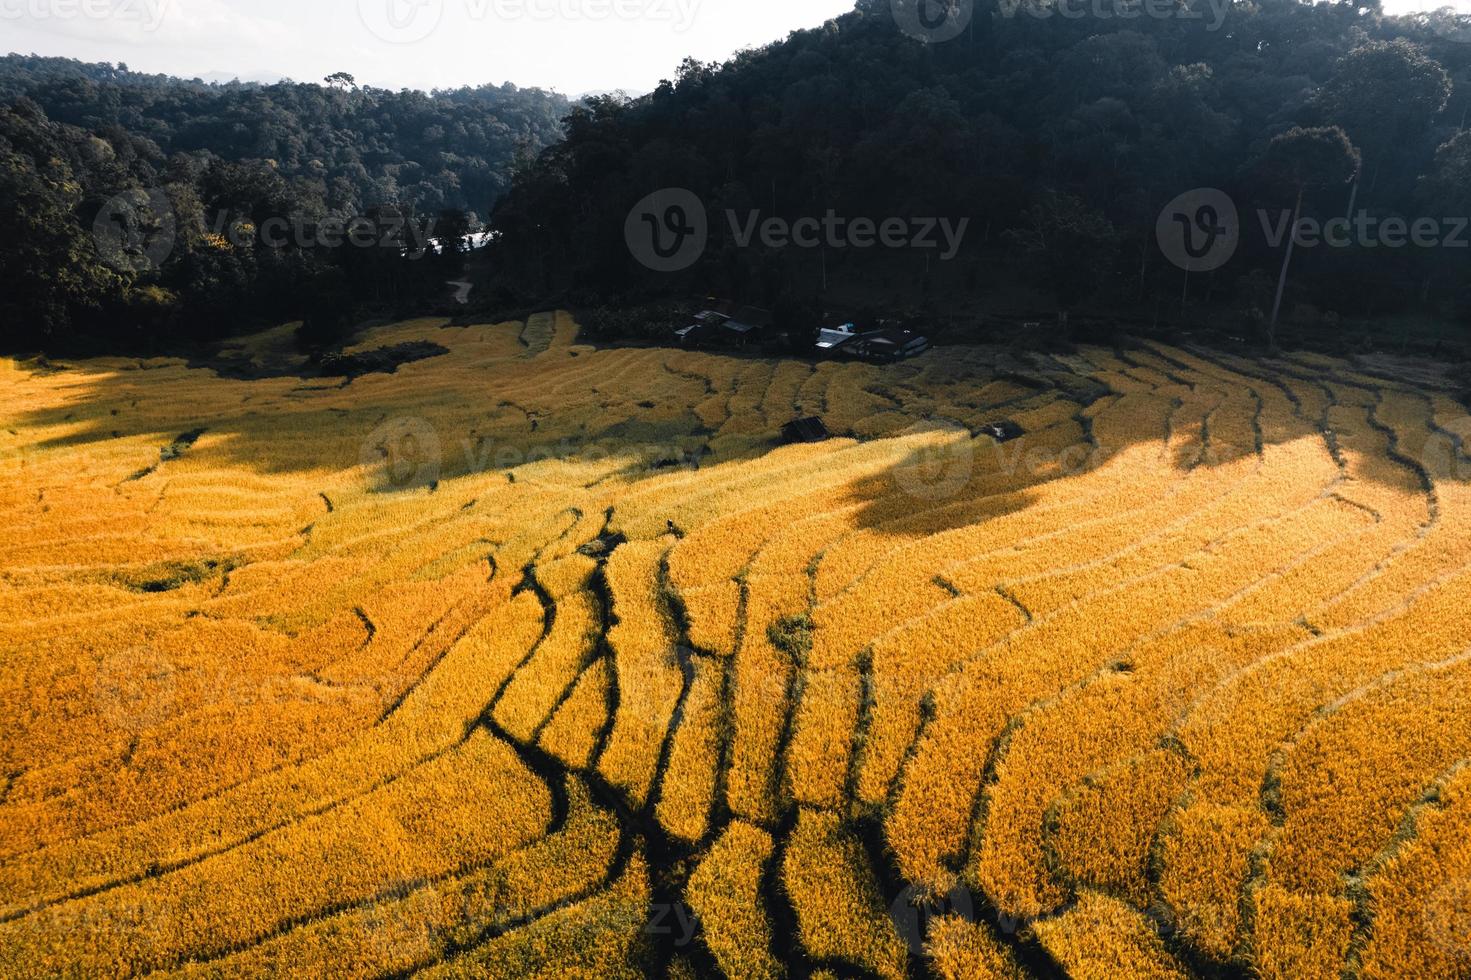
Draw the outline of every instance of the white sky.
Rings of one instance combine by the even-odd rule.
[[[74,57],[89,61],[126,62],[132,69],[191,77],[291,78],[314,82],[333,71],[349,71],[363,84],[392,88],[427,88],[506,82],[555,89],[569,95],[613,89],[644,93],[669,76],[686,54],[705,61],[723,59],[742,48],[777,40],[796,28],[812,27],[852,8],[854,0],[0,0],[0,50]],[[1390,13],[1452,6],[1471,11],[1471,0],[1384,0]]]
[[[569,95],[620,88],[648,92],[689,54],[706,61],[726,58],[739,49],[783,38],[794,29],[816,26],[853,8],[853,0],[0,0],[0,52],[32,53],[128,64],[134,70],[194,77],[219,72],[243,77],[288,76],[300,81],[317,81],[332,71],[350,71],[361,83],[390,88],[428,88],[506,82],[555,89]]]

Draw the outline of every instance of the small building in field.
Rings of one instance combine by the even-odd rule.
[[[856,326],[852,323],[846,323],[831,327],[824,327],[820,330],[816,346],[819,351],[828,354],[835,353],[858,336]]]
[[[925,336],[901,327],[887,327],[862,334],[843,346],[844,352],[869,361],[884,363],[895,362],[920,355],[930,348],[930,340]]]
[[[770,314],[753,307],[745,307],[728,314],[721,309],[708,309],[696,314],[691,324],[674,332],[682,346],[712,348],[742,348],[758,338],[770,324]]]
[[[792,421],[784,426],[781,431],[783,442],[787,444],[810,443],[822,442],[832,438],[821,419],[814,417],[809,417]]]
[[[772,320],[771,315],[768,311],[748,306],[737,310],[725,321],[724,328],[734,334],[749,338],[760,334],[768,330],[771,326]]]
[[[1015,422],[1010,420],[1001,420],[983,424],[979,430],[979,434],[986,435],[1001,443],[1009,442],[1019,438],[1026,434],[1025,430]]]

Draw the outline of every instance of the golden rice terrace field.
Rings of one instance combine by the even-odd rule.
[[[1471,464],[1467,407],[1417,373],[1302,354],[1262,361],[1152,344],[1051,356],[951,346],[891,368],[580,346],[570,317],[546,314],[521,323],[456,328],[425,320],[375,330],[362,348],[431,339],[450,353],[356,380],[230,379],[177,360],[0,363],[0,663],[0,975],[976,978],[1073,977],[1471,977]],[[784,447],[783,424],[820,416],[833,439]],[[1000,443],[985,427],[1004,420],[1026,434]]]

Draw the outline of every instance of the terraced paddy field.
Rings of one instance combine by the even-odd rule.
[[[0,975],[675,977],[1471,977],[1471,463],[1467,409],[1430,371],[1296,354],[1262,361],[1148,343],[1051,357],[955,346],[888,368],[580,346],[570,317],[550,313],[519,323],[453,329],[431,320],[375,330],[363,349],[429,339],[450,353],[356,380],[230,380],[178,361],[0,362],[0,508]],[[818,415],[834,439],[784,447],[784,423]],[[1004,420],[1026,434],[1000,443],[986,427]]]

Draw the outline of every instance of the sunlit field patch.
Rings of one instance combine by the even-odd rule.
[[[957,346],[889,366],[584,346],[569,314],[549,311],[525,322],[461,327],[423,319],[370,330],[353,349],[432,341],[448,353],[353,379],[232,379],[178,360],[3,363],[0,429],[0,706],[0,974],[704,977],[1463,977],[1471,973],[1471,708],[1471,418],[1458,393],[1317,354],[1255,359],[1148,343],[1051,355]],[[831,439],[785,446],[783,425],[819,416]]]

